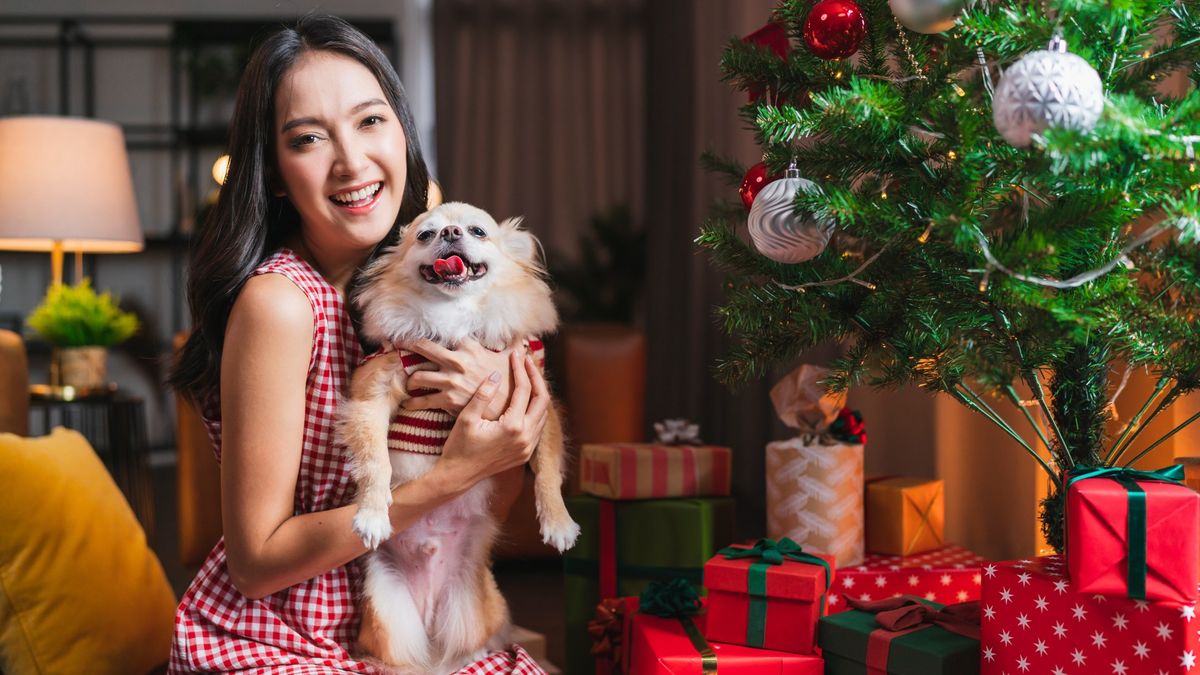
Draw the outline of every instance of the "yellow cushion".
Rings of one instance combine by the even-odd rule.
[[[34,673],[142,674],[165,662],[169,654],[176,600],[156,555],[148,548],[143,530],[124,497],[89,444],[79,433],[58,427],[47,437],[29,438],[0,433],[0,670],[10,675]]]

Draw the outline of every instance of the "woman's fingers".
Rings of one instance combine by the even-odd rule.
[[[513,390],[510,397],[509,405],[501,419],[509,419],[515,422],[517,418],[522,418],[526,416],[530,401],[531,391],[531,384],[528,372],[523,363],[524,358],[513,352],[510,356],[510,365],[513,377]]]
[[[464,418],[471,419],[478,421],[494,395],[501,377],[499,371],[494,371],[478,387],[472,397],[463,408],[459,416],[460,420]]]
[[[526,376],[531,384],[531,397],[528,410],[528,414],[544,420],[549,410],[551,398],[545,379],[531,356],[525,356],[523,359]]]
[[[421,389],[434,389],[443,391],[453,384],[453,376],[437,371],[418,370],[408,377],[406,382],[406,386],[409,391]]]
[[[405,348],[418,354],[437,364],[443,370],[452,368],[461,371],[462,363],[461,356],[454,351],[428,339],[422,339],[409,344],[404,344]]]

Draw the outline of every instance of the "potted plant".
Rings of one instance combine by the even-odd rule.
[[[85,278],[75,286],[63,285],[51,286],[41,304],[28,316],[27,325],[39,336],[53,346],[51,384],[85,389],[106,386],[106,361],[107,349],[128,339],[139,329],[139,319],[132,313],[122,311],[108,291],[98,295],[91,286],[90,280]]]

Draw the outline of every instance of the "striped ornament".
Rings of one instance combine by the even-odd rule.
[[[812,259],[821,253],[828,245],[834,226],[832,222],[799,217],[794,210],[794,200],[799,191],[811,192],[821,190],[815,183],[800,177],[798,169],[789,168],[785,176],[765,186],[754,199],[748,219],[749,233],[756,249],[766,257],[781,263],[799,263]]]

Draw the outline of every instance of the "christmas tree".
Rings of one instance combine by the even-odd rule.
[[[831,339],[847,345],[832,367],[831,387],[907,385],[947,394],[1003,429],[1048,472],[1055,488],[1043,504],[1043,531],[1060,549],[1063,473],[1078,466],[1127,466],[1197,418],[1193,417],[1160,438],[1144,438],[1141,431],[1182,396],[1200,386],[1200,339],[1193,324],[1200,301],[1200,180],[1192,145],[1200,142],[1200,2],[1158,0],[1007,2],[928,0],[787,0],[756,35],[730,41],[721,63],[725,78],[752,98],[741,110],[763,150],[763,164],[748,171],[735,161],[707,155],[708,166],[742,182],[743,203],[719,203],[697,242],[731,275],[719,319],[737,339],[735,349],[718,364],[719,377],[730,384],[764,375],[767,367]],[[1147,368],[1156,378],[1153,394],[1114,436],[1105,436],[1110,397],[1126,368]],[[1162,79],[1186,70],[1187,94],[1171,98],[1157,91]],[[1022,425],[1006,423],[1000,408],[1011,405],[1021,412]],[[748,222],[752,244],[738,237],[739,226]],[[1050,449],[1048,462],[1036,451],[1040,442]]]

